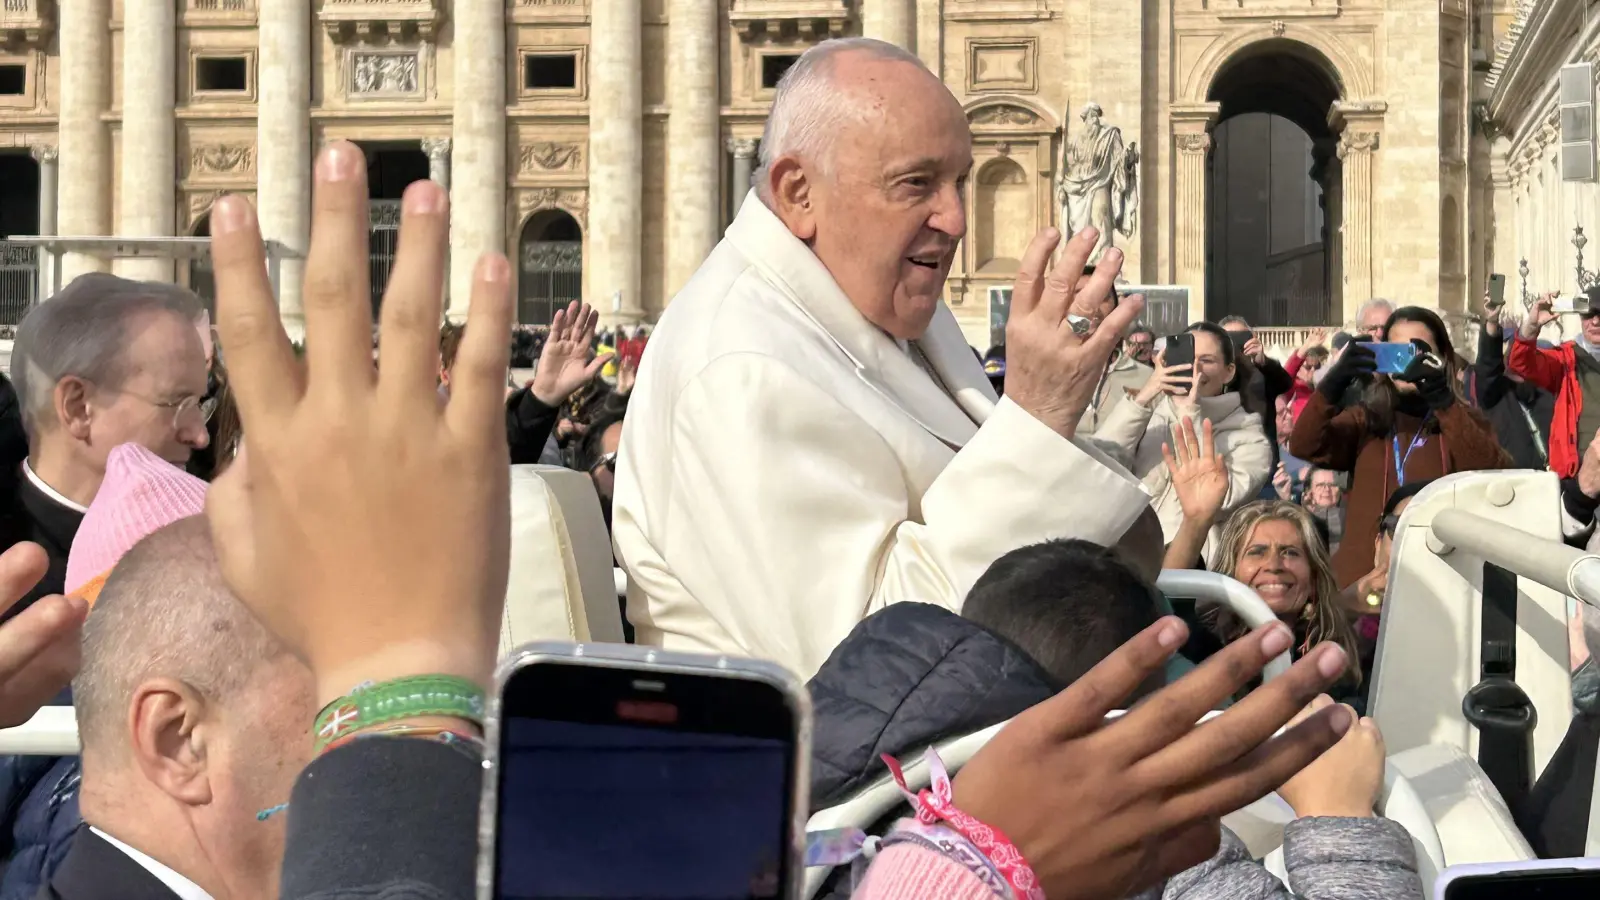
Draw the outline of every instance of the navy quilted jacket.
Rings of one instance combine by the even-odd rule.
[[[81,772],[78,757],[0,756],[0,802],[4,815],[0,822],[0,859],[5,860],[0,876],[0,900],[32,900],[61,862],[82,822],[79,812],[78,794]]]

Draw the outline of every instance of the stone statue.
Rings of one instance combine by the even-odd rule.
[[[1079,115],[1084,127],[1064,141],[1056,194],[1063,231],[1067,237],[1091,226],[1099,230],[1099,238],[1090,258],[1091,264],[1097,262],[1106,248],[1112,245],[1114,232],[1132,237],[1137,227],[1139,153],[1136,142],[1125,146],[1120,128],[1102,124],[1103,109],[1091,101]]]

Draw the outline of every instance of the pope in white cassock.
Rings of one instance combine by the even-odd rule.
[[[965,114],[953,96],[916,58],[884,42],[847,38],[813,47],[785,75],[767,124],[755,186],[721,243],[669,306],[653,334],[631,400],[617,463],[613,527],[617,557],[629,576],[628,614],[642,643],[678,650],[748,655],[774,660],[809,678],[860,619],[891,603],[918,600],[958,610],[969,588],[994,560],[1012,549],[1057,537],[1113,544],[1149,503],[1137,480],[1073,433],[1115,343],[1143,305],[1136,299],[1116,306],[1111,290],[1122,256],[1111,249],[1091,278],[1081,274],[1097,237],[1092,229],[1070,240],[1053,270],[1048,262],[1060,235],[1047,228],[1025,252],[1008,330],[1007,397],[999,402],[940,294],[966,226],[964,200],[973,151]]]

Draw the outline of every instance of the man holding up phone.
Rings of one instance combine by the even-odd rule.
[[[1591,286],[1574,299],[1573,312],[1579,320],[1580,330],[1575,339],[1555,347],[1540,347],[1538,339],[1543,329],[1562,315],[1555,310],[1556,295],[1548,293],[1537,300],[1517,335],[1507,361],[1508,370],[1538,387],[1556,395],[1556,405],[1549,433],[1549,468],[1563,478],[1574,478],[1590,441],[1600,426],[1600,344],[1600,286]]]

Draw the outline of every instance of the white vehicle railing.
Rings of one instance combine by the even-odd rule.
[[[1600,555],[1567,546],[1459,509],[1439,510],[1432,522],[1434,541],[1429,546],[1437,555],[1445,556],[1457,548],[1559,593],[1575,598],[1591,607],[1600,608]]]

